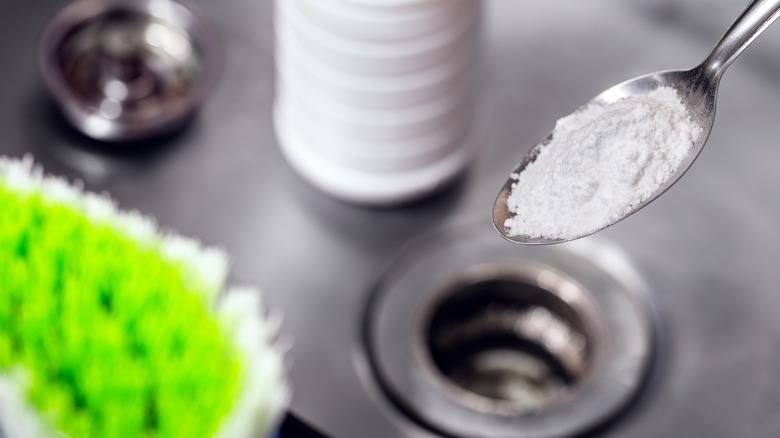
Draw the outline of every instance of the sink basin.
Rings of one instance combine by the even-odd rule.
[[[48,172],[83,180],[88,190],[110,192],[122,205],[157,217],[161,224],[226,248],[234,262],[232,281],[262,285],[270,304],[284,313],[283,330],[296,339],[292,351],[293,413],[330,437],[428,437],[437,435],[395,406],[377,384],[363,353],[362,319],[368,298],[390,261],[424,234],[464,221],[489,229],[491,204],[505,177],[537,139],[548,133],[557,119],[611,84],[646,72],[697,65],[714,43],[680,21],[661,19],[625,2],[558,0],[547,2],[486,1],[484,58],[492,102],[488,144],[464,178],[434,198],[395,209],[368,209],[336,201],[312,188],[287,165],[276,144],[271,115],[274,91],[272,1],[235,0],[226,8],[218,2],[196,1],[220,31],[226,53],[222,82],[191,125],[173,136],[139,145],[109,147],[85,137],[68,126],[49,99],[37,73],[36,48],[40,32],[63,4],[52,0],[0,3],[0,64],[4,69],[0,88],[0,154],[33,154]],[[704,436],[729,438],[735,436],[780,437],[780,351],[777,347],[780,336],[780,278],[776,271],[780,254],[779,149],[780,74],[763,54],[777,55],[772,46],[780,26],[768,30],[726,74],[720,89],[719,112],[706,150],[678,184],[642,212],[598,234],[598,238],[619,247],[645,281],[659,321],[657,360],[643,391],[624,413],[598,429],[600,437]],[[726,29],[732,16],[712,16],[715,28]]]

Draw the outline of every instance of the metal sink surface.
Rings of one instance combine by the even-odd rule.
[[[218,25],[225,51],[225,68],[221,83],[196,120],[180,133],[144,144],[110,145],[88,140],[65,124],[42,86],[36,63],[36,48],[41,29],[65,3],[50,0],[29,2],[2,0],[0,4],[0,153],[17,157],[30,152],[48,172],[83,181],[88,190],[110,193],[122,207],[154,216],[161,225],[225,248],[232,257],[232,282],[260,285],[270,305],[284,313],[283,332],[295,341],[290,351],[294,414],[333,437],[423,437],[435,434],[405,418],[381,393],[366,365],[361,340],[361,322],[367,297],[384,268],[406,245],[435,230],[464,222],[489,229],[492,200],[514,164],[564,116],[612,84],[650,71],[698,65],[743,6],[740,2],[681,2],[557,0],[546,2],[487,1],[483,30],[485,72],[491,108],[484,145],[465,177],[443,192],[419,202],[395,208],[369,208],[333,200],[307,184],[287,165],[277,146],[271,118],[274,93],[272,1],[196,2]],[[718,115],[707,147],[692,168],[674,188],[639,213],[592,237],[621,247],[647,283],[659,325],[659,354],[647,386],[627,412],[593,433],[605,437],[780,437],[780,276],[777,271],[780,260],[780,122],[780,26],[773,27],[747,50],[725,76],[720,90]]]

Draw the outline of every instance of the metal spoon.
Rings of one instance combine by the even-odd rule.
[[[651,202],[663,193],[677,181],[693,163],[703,148],[708,138],[714,121],[718,86],[723,73],[744,49],[774,21],[780,13],[780,0],[754,0],[729,28],[706,59],[699,65],[689,70],[672,70],[653,73],[635,78],[614,86],[598,95],[588,103],[610,103],[622,98],[633,95],[644,95],[661,86],[667,86],[676,89],[693,120],[703,131],[676,172],[649,197],[629,211],[624,216],[601,228],[591,230],[575,237],[564,239],[556,239],[521,235],[510,236],[509,231],[504,225],[505,221],[514,215],[508,210],[507,199],[516,180],[510,176],[501,189],[495,202],[492,215],[495,228],[502,236],[511,241],[526,244],[544,244],[557,243],[587,236],[615,223],[632,214]],[[513,174],[519,174],[535,159],[540,149],[550,142],[554,133],[550,133],[542,142],[534,147],[517,167],[513,170]]]

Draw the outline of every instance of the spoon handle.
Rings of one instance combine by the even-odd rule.
[[[717,83],[725,70],[749,44],[767,28],[780,14],[780,0],[754,0],[734,22],[725,33],[713,50],[701,66],[705,75],[709,78],[712,83]]]

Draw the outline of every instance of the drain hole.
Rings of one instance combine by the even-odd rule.
[[[570,297],[575,292],[584,293],[577,285],[556,277],[555,288],[541,288],[534,279],[512,272],[480,279],[467,278],[454,282],[444,293],[444,298],[431,315],[427,329],[427,347],[436,369],[444,379],[456,387],[459,401],[470,405],[477,400],[481,409],[500,410],[495,408],[507,407],[513,410],[539,410],[565,398],[572,393],[588,370],[593,348],[591,338],[583,315],[560,297],[562,289]],[[548,278],[555,274],[545,271]]]
[[[480,338],[467,341],[460,347],[448,348],[440,353],[437,364],[442,373],[459,386],[464,389],[492,399],[517,402],[526,405],[539,405],[554,397],[571,384],[573,380],[562,364],[552,355],[538,345],[504,334],[497,333],[491,334],[485,333]]]

